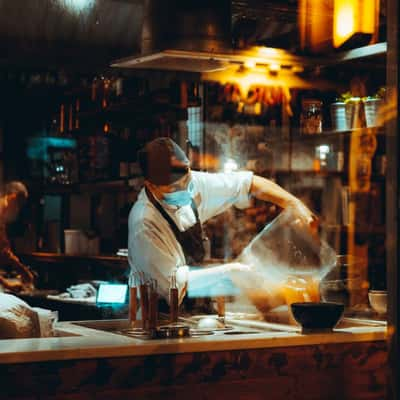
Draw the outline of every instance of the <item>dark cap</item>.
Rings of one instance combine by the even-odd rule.
[[[165,137],[160,137],[146,144],[144,148],[138,152],[138,160],[144,176],[147,180],[156,185],[168,185],[175,182],[189,172],[190,162],[183,150],[171,139],[166,137]]]

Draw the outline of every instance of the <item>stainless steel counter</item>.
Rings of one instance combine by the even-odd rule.
[[[386,339],[386,328],[383,323],[371,323],[367,321],[359,321],[345,320],[331,333],[319,333],[302,335],[298,327],[241,319],[228,319],[227,323],[235,325],[237,330],[242,333],[235,334],[216,334],[176,339],[143,340],[119,334],[111,333],[128,324],[126,320],[93,321],[81,322],[62,322],[57,325],[57,337],[29,339],[0,340],[0,363],[22,363],[55,360],[117,357],[135,356],[155,354],[184,353],[264,348],[300,346],[329,343],[343,343],[375,341],[382,341]]]

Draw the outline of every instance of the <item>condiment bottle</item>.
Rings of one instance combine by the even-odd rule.
[[[169,298],[170,304],[170,322],[175,324],[178,320],[179,304],[179,294],[178,289],[176,283],[176,270],[174,270],[171,275],[170,278]]]
[[[140,300],[140,304],[142,316],[142,327],[144,330],[148,328],[149,314],[149,305],[148,284],[146,283],[144,274],[142,272],[141,277],[141,281],[139,286]]]
[[[221,296],[217,297],[216,296],[216,301],[218,318],[220,322],[225,323],[225,297]]]
[[[302,99],[302,112],[300,116],[300,130],[301,134],[317,134],[322,132],[322,101],[315,99]]]
[[[137,288],[136,283],[135,274],[131,274],[129,278],[129,319],[130,325],[134,325],[135,321],[136,321],[137,305]]]
[[[156,329],[158,321],[158,297],[157,286],[157,282],[156,280],[152,280],[149,287],[150,288],[149,295],[149,329],[151,330]]]

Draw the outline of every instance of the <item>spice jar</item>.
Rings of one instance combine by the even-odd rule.
[[[322,132],[322,101],[315,99],[302,99],[302,110],[300,118],[300,132],[305,135],[312,134],[317,134]]]

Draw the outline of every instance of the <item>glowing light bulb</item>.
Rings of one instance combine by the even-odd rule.
[[[265,47],[261,47],[258,49],[258,53],[263,56],[267,56],[271,57],[272,56],[276,56],[278,54],[278,50],[273,48]]]
[[[278,72],[280,69],[280,65],[275,63],[273,63],[269,65],[269,68],[270,72]]]
[[[256,64],[257,63],[253,60],[247,60],[246,62],[245,60],[244,66],[247,68],[251,69],[255,68]]]

